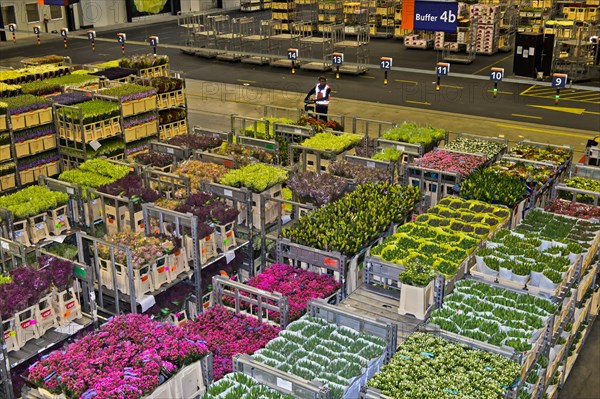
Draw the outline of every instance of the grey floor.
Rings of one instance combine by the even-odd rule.
[[[565,385],[559,394],[559,399],[600,399],[600,323],[596,320],[589,335],[581,353],[576,362],[574,368],[570,374]]]

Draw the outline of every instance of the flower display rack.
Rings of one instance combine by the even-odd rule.
[[[163,77],[167,77],[170,75],[169,70],[169,63],[151,67],[138,69],[138,73],[140,77],[144,78]]]
[[[535,364],[544,351],[551,337],[552,323],[553,318],[550,319],[544,330],[533,344],[531,349],[524,353],[517,352],[513,348],[504,346],[496,346],[483,342],[464,337],[458,334],[449,332],[442,330],[437,326],[432,324],[427,324],[421,328],[425,332],[440,336],[449,341],[487,352],[498,354],[515,361],[520,365],[520,370],[519,379],[516,385],[512,388],[515,393],[522,389],[526,380],[533,369]]]
[[[369,168],[376,169],[380,169],[384,170],[388,172],[390,176],[390,183],[396,182],[400,174],[400,162],[389,161],[379,160],[352,155],[344,155],[343,159],[351,163],[360,165]]]
[[[288,146],[288,159],[294,159],[294,151],[298,151],[300,154],[300,159],[299,163],[302,170],[306,171],[321,172],[327,171],[330,164],[338,159],[342,159],[344,155],[355,155],[354,147],[359,143],[356,143],[355,145],[340,152],[319,149],[307,147],[300,144],[292,144]],[[352,133],[332,132],[335,135],[348,134]]]
[[[490,163],[493,163],[499,160],[508,150],[508,140],[505,138],[475,135],[464,133],[458,133],[452,142],[446,139],[445,149],[452,149],[475,154],[483,152],[477,150],[485,150],[487,154],[486,155]],[[472,150],[467,150],[467,148],[472,148]],[[462,142],[465,144],[458,144]]]
[[[311,300],[307,307],[307,315],[325,322],[331,326],[346,328],[377,338],[385,342],[384,355],[374,363],[378,364],[392,357],[396,350],[397,328],[395,324],[378,321],[349,312],[328,304],[322,300]],[[299,398],[330,398],[329,389],[320,383],[313,381],[309,382],[289,372],[283,372],[257,361],[246,355],[236,355],[234,359],[234,370],[251,376],[260,382],[280,392],[293,395]],[[352,383],[350,387],[345,387],[349,397],[357,397],[359,388],[374,372],[377,367],[373,368],[369,367],[369,370],[363,369],[363,374]]]
[[[366,251],[361,252],[348,259],[347,257],[338,252],[327,252],[294,243],[288,239],[280,238],[276,244],[276,259],[277,263],[284,263],[288,264],[318,273],[326,273],[331,272],[337,281],[341,283],[340,297],[343,298],[358,288],[361,278],[361,272],[359,268],[360,263],[364,257]]]
[[[93,298],[87,298],[79,302],[81,290],[75,291],[72,283],[59,290],[53,289],[40,299],[36,305],[19,312],[18,318],[3,319],[0,328],[0,352],[5,359],[0,366],[0,380],[2,387],[2,398],[13,399],[21,396],[20,385],[13,384],[12,378],[21,368],[31,366],[36,360],[54,350],[79,331],[88,327],[95,321],[91,312],[91,308],[95,303]],[[73,262],[73,275],[83,291],[88,293],[91,288],[91,267],[77,262]],[[2,248],[10,255],[19,257],[18,249],[19,245],[14,242],[2,239]],[[63,312],[67,307],[72,311],[65,319]],[[39,255],[49,255],[45,250],[40,250]],[[61,303],[61,297],[66,300]],[[62,295],[69,292],[67,297]],[[19,386],[19,392],[15,392]]]
[[[187,134],[189,130],[188,127],[187,120],[182,120],[170,123],[159,125],[159,136],[160,140],[166,140],[173,137],[184,134]]]
[[[600,206],[600,193],[595,191],[585,190],[572,187],[569,187],[562,183],[558,183],[552,187],[552,192],[550,196],[551,199],[559,198],[559,199],[573,203],[582,203],[591,205],[594,207]]]
[[[34,127],[41,125],[47,124],[53,121],[52,108],[44,108],[32,111],[14,115],[9,115],[9,124],[13,131]]]
[[[408,143],[380,138],[378,138],[375,143],[377,148],[381,149],[392,148],[402,152],[403,154],[401,160],[403,164],[410,163],[415,159],[423,156],[427,152],[428,148],[418,143]]]
[[[145,168],[142,172],[142,177],[145,183],[145,187],[155,190],[164,197],[169,198],[174,198],[176,192],[181,192],[186,197],[191,194],[191,185],[190,178],[186,176],[163,172],[152,168]]]
[[[162,110],[170,108],[179,107],[184,107],[186,104],[185,88],[163,93],[159,93],[157,97],[157,105],[158,109]]]
[[[211,305],[227,306],[233,302],[230,306],[234,309],[236,314],[245,313],[258,319],[259,323],[268,322],[275,323],[270,317],[269,313],[277,312],[279,316],[279,325],[284,329],[288,323],[290,310],[287,297],[275,292],[271,293],[248,285],[237,282],[221,276],[212,276],[212,282]],[[247,307],[249,305],[249,310],[242,310],[242,306]]]

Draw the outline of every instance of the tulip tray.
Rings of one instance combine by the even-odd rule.
[[[164,124],[159,126],[159,136],[160,140],[166,140],[176,136],[188,133],[188,126],[186,120],[180,120],[182,121],[171,122],[173,123]]]

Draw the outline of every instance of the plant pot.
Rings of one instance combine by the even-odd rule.
[[[432,280],[426,287],[418,287],[405,284],[401,284],[400,301],[398,312],[401,315],[411,314],[420,320],[424,320],[433,305],[434,294],[433,289],[434,283]]]
[[[556,284],[552,282],[552,281],[542,274],[540,278],[539,287],[543,289],[554,291],[557,288],[559,284]]]
[[[493,276],[497,276],[499,272],[495,270],[488,267],[483,259],[482,258],[480,263],[478,259],[477,260],[477,269],[478,271],[487,275]],[[479,256],[476,256],[476,258],[480,258]]]

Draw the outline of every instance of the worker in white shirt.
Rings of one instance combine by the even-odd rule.
[[[318,118],[326,122],[327,122],[327,115],[330,98],[331,88],[326,82],[328,80],[323,76],[319,76],[319,82],[310,90],[305,98],[306,104],[311,102],[310,96],[314,96],[313,101],[315,105],[315,110],[318,115]]]

